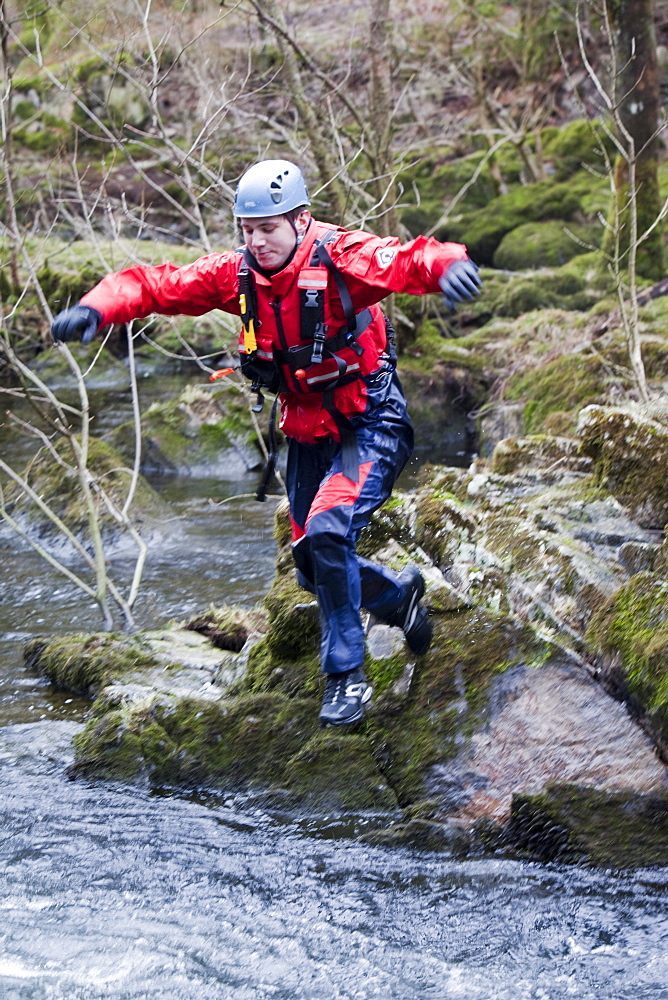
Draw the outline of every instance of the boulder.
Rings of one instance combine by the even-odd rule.
[[[262,465],[263,459],[251,418],[250,410],[243,397],[228,390],[217,390],[201,385],[190,385],[176,398],[152,404],[142,415],[142,470],[146,472],[175,473],[182,475],[213,476],[235,479]],[[110,441],[125,455],[134,454],[134,423],[123,423],[110,434]]]
[[[76,460],[66,439],[60,439],[53,451],[43,448],[23,472],[24,478],[41,500],[85,546],[90,548],[89,531],[89,514],[76,466]],[[125,506],[133,471],[109,443],[99,438],[91,437],[88,442],[88,470],[94,481],[99,483],[119,511]],[[64,532],[33,499],[16,484],[10,483],[4,494],[9,512],[27,534],[38,537],[41,545],[48,550],[59,550],[68,543]],[[141,474],[137,479],[132,502],[128,512],[130,520],[145,540],[161,537],[168,521],[170,534],[174,532],[172,511]],[[100,491],[93,488],[93,501],[106,551],[134,545],[124,527],[111,512]]]
[[[617,408],[591,405],[583,408],[578,421],[577,432],[581,439],[582,453],[591,457],[596,481],[611,492],[628,510],[631,516],[643,527],[662,530],[668,521],[668,425],[643,414],[639,408]]]

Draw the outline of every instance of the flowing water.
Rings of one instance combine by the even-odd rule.
[[[81,726],[86,705],[79,698],[56,693],[22,666],[21,648],[28,637],[100,627],[97,611],[34,556],[8,543],[1,548],[0,595],[0,1000],[227,1000],[349,1000],[381,997],[385,1000],[563,1000],[631,1000],[668,998],[668,868],[620,874],[496,859],[453,861],[435,854],[370,848],[354,838],[368,820],[354,817],[347,827],[327,819],[299,821],[260,809],[250,799],[153,795],[147,789],[67,779],[72,736]],[[273,574],[272,507],[242,500],[214,509],[206,498],[252,491],[253,479],[240,483],[166,481],[160,488],[187,521],[186,529],[151,554],[139,616],[144,624],[188,616],[211,601],[232,600],[250,605],[261,598]]]

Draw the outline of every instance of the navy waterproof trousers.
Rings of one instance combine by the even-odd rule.
[[[343,473],[341,443],[329,439],[317,444],[301,444],[291,439],[289,445],[286,482],[293,528],[293,553],[300,585],[317,596],[321,623],[321,665],[325,673],[337,673],[361,666],[364,659],[364,633],[360,612],[363,607],[381,619],[392,614],[402,600],[403,592],[395,573],[356,554],[356,541],[373,513],[390,495],[396,479],[413,451],[413,431],[401,385],[395,372],[388,368],[367,377],[368,403],[366,411],[350,421],[356,432],[358,455],[358,481],[354,482]]]

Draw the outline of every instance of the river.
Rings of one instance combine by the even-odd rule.
[[[22,666],[21,648],[28,637],[99,627],[97,611],[31,554],[7,544],[1,551],[0,646],[0,999],[5,1000],[243,1000],[368,1000],[534,1000],[661,1000],[668,997],[668,868],[620,873],[490,858],[456,862],[435,854],[368,847],[355,838],[369,818],[352,816],[350,823],[292,818],[267,812],[243,797],[156,795],[143,788],[67,779],[72,737],[81,726],[86,707],[81,699],[56,692]],[[145,623],[184,617],[214,601],[235,600],[248,604],[261,599],[273,574],[272,505],[239,500],[215,509],[207,499],[249,490],[253,484],[170,481],[162,483],[163,494],[187,520],[187,531],[151,554],[138,616]]]

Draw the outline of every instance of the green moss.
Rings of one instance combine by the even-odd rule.
[[[635,705],[649,720],[662,741],[668,741],[668,583],[655,573],[641,572],[633,576],[630,581],[608,600],[593,617],[586,636],[587,642],[617,665],[614,672],[622,686]]]
[[[156,706],[155,718],[178,748],[179,759],[178,783],[213,783],[227,787],[239,786],[248,782],[266,784],[281,781],[286,763],[302,748],[312,734],[317,714],[317,703],[302,699],[289,699],[279,694],[261,694],[240,697],[226,703],[207,703],[184,699],[166,707]]]
[[[552,784],[540,795],[514,795],[508,834],[510,840],[532,856],[545,861],[587,862],[600,867],[631,868],[665,864],[668,857],[668,797],[660,795],[642,795],[631,792],[613,792],[567,784]]]
[[[278,690],[290,695],[317,696],[321,686],[321,676],[319,668],[319,651],[320,629],[318,609],[314,598],[298,586],[294,572],[290,572],[276,577],[264,603],[268,614],[268,635],[250,651],[248,671],[244,684],[247,690],[254,692]]]
[[[583,454],[592,457],[595,477],[600,484],[604,484],[620,502],[627,506],[641,526],[662,530],[668,520],[668,429],[638,410],[593,406],[582,412],[578,426]]]
[[[103,272],[98,268],[86,263],[76,268],[62,267],[58,268],[48,261],[38,270],[37,277],[44,293],[54,312],[74,304],[103,277]]]
[[[33,152],[51,156],[55,155],[64,145],[65,135],[61,129],[41,127],[37,130],[33,131],[29,126],[15,128],[13,135],[15,142]]]
[[[637,246],[636,267],[638,275],[655,282],[664,277],[662,225],[654,225],[660,214],[662,201],[659,190],[656,159],[643,155],[636,161],[637,209],[637,233],[649,232],[649,236]],[[615,194],[609,215],[604,248],[611,257],[619,250],[621,267],[626,267],[631,230],[628,167],[627,161],[619,156],[615,162]]]
[[[76,634],[50,639],[47,643],[43,640],[35,640],[26,645],[24,655],[27,665],[43,674],[58,688],[86,695],[96,694],[101,688],[113,681],[120,681],[125,674],[156,665],[155,661],[142,650],[139,643],[129,643],[127,637],[123,639],[110,633],[94,634]]]
[[[584,163],[598,169],[602,174],[606,172],[606,153],[609,158],[614,157],[615,149],[613,140],[598,124],[595,120],[585,119],[577,119],[560,128],[550,127],[541,131],[544,155],[552,161],[557,181],[563,181],[580,171]],[[589,174],[591,186],[594,182],[595,175]],[[603,184],[607,184],[607,179],[602,177]]]
[[[475,536],[477,525],[474,515],[459,501],[450,497],[437,488],[423,490],[418,494],[415,511],[413,528],[415,539],[437,566],[446,567],[451,566],[462,543],[470,542]]]
[[[572,185],[547,182],[539,182],[518,188],[494,199],[484,208],[453,221],[449,224],[447,233],[438,233],[439,238],[446,238],[466,243],[472,257],[480,264],[492,265],[494,254],[504,236],[522,224],[548,219],[572,220],[581,209],[580,200],[573,190]]]
[[[234,446],[235,440],[243,439],[251,454],[255,454],[256,436],[253,430],[248,408],[241,396],[229,391],[213,393],[200,384],[187,387],[178,397],[152,404],[142,416],[142,438],[145,445],[145,457],[148,464],[169,467],[175,469],[192,467],[217,460],[221,452]],[[129,458],[134,446],[134,431],[131,422],[119,426],[110,436],[111,443]],[[260,465],[260,452],[257,448],[257,460]]]
[[[520,225],[504,236],[494,254],[493,261],[495,267],[503,269],[516,270],[544,267],[558,267],[577,255],[585,252],[600,241],[602,231],[598,225],[585,226],[554,221],[543,221]]]
[[[408,544],[410,540],[409,514],[405,504],[405,495],[398,491],[394,491],[391,497],[373,514],[369,524],[361,533],[358,541],[357,550],[360,555],[370,559],[377,551],[393,541],[402,544]]]
[[[386,658],[376,659],[367,654],[365,662],[365,671],[369,680],[373,687],[374,697],[378,697],[390,689],[402,675],[406,667],[408,657],[406,652],[402,651]]]
[[[296,801],[310,809],[358,812],[366,810],[390,810],[396,808],[396,799],[377,767],[365,736],[354,733],[337,733],[328,731],[313,736],[287,764],[282,780]]]
[[[313,703],[301,700],[289,700],[279,695],[260,695],[213,703],[189,699],[164,699],[147,704],[116,709],[94,718],[76,738],[74,772],[91,777],[128,781],[140,777],[155,786],[215,787],[233,789],[255,784],[266,786],[281,781],[288,761],[297,754],[311,736],[317,709]]]
[[[602,362],[597,356],[581,354],[567,355],[513,376],[508,381],[506,387],[506,398],[512,400],[527,399],[524,414],[524,432],[530,434],[539,433],[548,415],[554,412],[571,412],[575,415],[584,406],[601,398],[607,386],[609,376]]]

